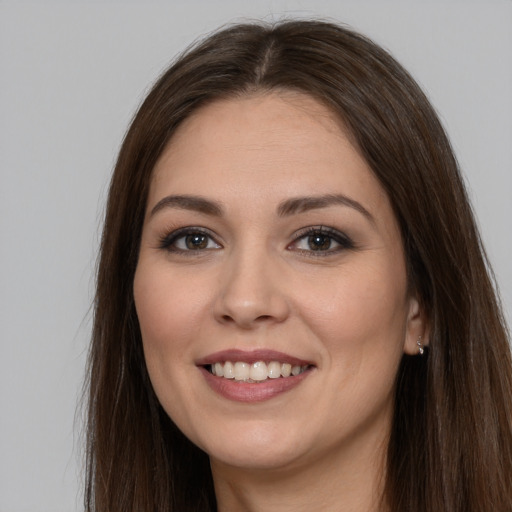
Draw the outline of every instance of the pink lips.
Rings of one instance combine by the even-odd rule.
[[[306,366],[313,364],[308,361],[290,356],[284,353],[271,350],[265,350],[245,351],[233,349],[215,353],[202,358],[196,362],[206,381],[213,391],[230,400],[241,402],[259,402],[270,399],[294,388],[311,374],[312,367],[298,375],[284,378],[270,379],[260,383],[252,383],[233,380],[215,376],[204,367],[215,363],[229,361],[234,363],[240,361],[251,364],[260,361],[277,361],[293,365]]]

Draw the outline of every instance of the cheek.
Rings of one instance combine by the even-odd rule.
[[[180,279],[166,268],[161,268],[157,265],[148,265],[142,260],[137,269],[134,280],[134,299],[142,337],[144,356],[152,386],[162,406],[172,418],[186,424],[188,420],[183,416],[190,393],[187,383],[186,376],[194,364],[194,341],[200,338],[201,322],[205,308],[205,302],[197,292],[198,288],[185,279]]]
[[[164,350],[177,345],[186,333],[190,337],[199,325],[198,321],[204,309],[204,301],[197,292],[197,288],[186,280],[175,278],[167,269],[147,271],[145,264],[140,264],[136,272],[134,282],[134,299],[144,344],[150,346]]]
[[[173,278],[168,269],[161,272],[155,271],[155,265],[148,272],[142,264],[137,270],[134,282],[134,299],[141,332],[145,362],[155,391],[161,403],[169,414],[178,396],[177,391],[180,387],[185,373],[193,363],[194,357],[192,352],[194,345],[191,341],[200,337],[201,320],[204,310],[204,303],[194,291],[196,288],[186,281]]]
[[[324,283],[315,283],[313,292],[308,294],[311,299],[303,302],[302,307],[311,329],[324,344],[331,357],[351,352],[350,362],[355,363],[361,358],[373,360],[372,352],[389,351],[401,353],[403,344],[407,313],[406,300],[406,282],[404,273],[391,264],[377,267],[368,266],[348,272],[340,272],[336,278]],[[338,361],[346,361],[349,359],[344,357]]]

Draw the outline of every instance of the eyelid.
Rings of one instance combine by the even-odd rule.
[[[167,251],[177,253],[193,253],[195,254],[213,250],[212,248],[198,249],[197,250],[191,249],[182,249],[172,246],[176,241],[188,235],[197,234],[205,235],[218,246],[214,249],[222,248],[222,244],[217,239],[216,235],[208,229],[198,226],[184,226],[167,232],[159,238],[159,243],[158,247]]]
[[[320,257],[332,255],[345,250],[354,249],[355,245],[351,238],[343,232],[331,227],[320,225],[310,226],[301,229],[296,232],[293,237],[293,241],[286,247],[290,250],[295,250],[313,257]],[[337,245],[335,248],[326,250],[320,250],[294,249],[293,246],[303,239],[318,234],[331,238]]]
[[[349,236],[337,229],[321,225],[315,225],[302,228],[294,233],[292,242],[287,245],[287,249],[302,253],[314,257],[319,257],[332,255],[342,251],[355,248],[355,245]],[[179,228],[166,230],[164,235],[160,236],[158,248],[174,253],[188,253],[197,255],[204,252],[222,248],[224,247],[218,240],[217,235],[210,230],[200,226],[184,226]],[[197,249],[184,249],[174,246],[178,239],[194,234],[200,234],[209,238],[216,246],[215,248],[208,247]],[[321,235],[330,238],[337,246],[325,250],[303,249],[295,247],[302,239],[316,235]]]

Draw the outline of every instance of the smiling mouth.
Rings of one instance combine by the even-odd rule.
[[[259,361],[251,363],[240,361],[233,362],[228,361],[205,365],[205,369],[214,376],[225,379],[248,383],[262,383],[270,380],[279,379],[284,379],[297,376],[305,372],[313,366],[311,365],[293,365],[289,363],[282,363],[278,361]]]

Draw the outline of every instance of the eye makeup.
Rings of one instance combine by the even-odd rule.
[[[323,226],[310,226],[300,230],[295,234],[294,241],[288,245],[288,249],[298,251],[309,256],[322,257],[333,255],[345,250],[355,249],[355,245],[351,238],[344,233],[331,227]]]

